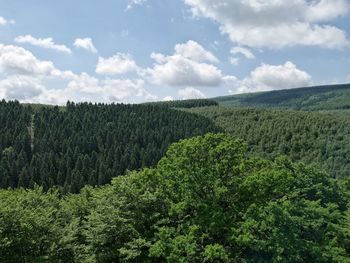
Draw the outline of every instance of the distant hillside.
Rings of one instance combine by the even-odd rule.
[[[222,107],[205,107],[190,109],[189,111],[206,117],[212,120],[219,126],[234,137],[242,139],[248,143],[250,153],[272,159],[279,155],[287,155],[294,161],[301,161],[308,164],[314,164],[319,168],[331,174],[336,177],[348,177],[350,174],[350,120],[342,116],[331,114],[323,114],[316,112],[309,112],[286,110],[262,109],[250,109]]]
[[[345,84],[341,85],[337,85],[321,86],[274,91],[255,93],[234,95],[232,96],[219,97],[212,99],[224,106],[249,107],[266,107],[283,108],[310,111],[346,111],[350,113],[350,84]]]

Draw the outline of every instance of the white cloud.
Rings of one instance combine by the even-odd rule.
[[[179,90],[178,95],[184,99],[197,99],[206,98],[206,97],[200,90],[190,87],[186,87],[188,88],[181,89]]]
[[[44,87],[40,83],[40,81],[36,78],[28,76],[11,76],[8,78],[0,81],[0,96],[1,96],[10,100],[24,100],[31,99],[39,95],[43,92]]]
[[[126,11],[133,9],[135,6],[140,5],[140,6],[147,2],[147,0],[129,0],[129,2],[125,10]]]
[[[230,53],[234,55],[239,54],[243,55],[245,58],[250,59],[254,59],[255,57],[254,55],[249,49],[241,47],[233,47],[230,51]]]
[[[168,56],[157,53],[152,53],[151,57],[155,62],[154,66],[143,71],[142,74],[154,84],[159,85],[164,85],[180,87],[186,87],[190,86],[194,87],[203,86],[212,86],[216,87],[221,85],[224,77],[220,69],[213,65],[206,62],[218,62],[218,59],[213,54],[206,50],[200,45],[193,41],[189,41],[186,43],[176,45],[174,54]]]
[[[15,24],[16,23],[15,20],[8,20],[1,16],[0,17],[0,26],[10,24]]]
[[[53,39],[51,38],[34,38],[34,37],[30,35],[26,35],[24,36],[20,36],[16,37],[14,41],[18,43],[25,43],[30,44],[34,46],[38,46],[43,48],[50,49],[61,52],[65,53],[70,54],[72,53],[71,49],[64,45],[54,43]]]
[[[163,98],[162,101],[172,101],[175,99],[171,96],[167,96]]]
[[[233,55],[237,55],[239,54],[243,56],[247,59],[255,59],[255,55],[248,49],[243,47],[236,46],[238,47],[235,47],[231,48],[230,53]],[[239,64],[239,60],[241,60],[235,56],[233,56],[229,58],[230,63],[235,66],[237,66]]]
[[[306,11],[306,17],[308,21],[315,22],[330,21],[340,16],[344,16],[348,14],[349,10],[349,4],[350,3],[345,0],[320,0],[322,1],[317,1],[311,2],[310,6],[309,7]]]
[[[140,79],[133,80],[127,79],[109,79],[99,80],[96,78],[92,77],[85,73],[80,74],[82,75],[76,75],[74,79],[69,82],[67,86],[63,91],[63,94],[60,94],[61,102],[64,103],[68,99],[76,101],[89,101],[108,102],[106,103],[115,102],[135,102],[137,98],[144,100],[152,101],[157,99],[157,97],[149,93],[144,87],[144,81]]]
[[[133,59],[130,54],[117,53],[117,54],[111,57],[107,58],[99,57],[99,59],[98,63],[96,67],[96,73],[100,74],[111,75],[124,74],[130,72],[139,70],[138,69],[138,67],[136,63]]]
[[[288,47],[297,45],[316,46],[335,49],[340,48],[349,47],[349,42],[345,32],[335,26],[330,25],[325,23],[349,13],[350,5],[349,0],[291,0],[287,1],[281,0],[213,0],[183,0],[190,7],[194,16],[201,16],[209,18],[219,23],[221,32],[228,35],[232,42],[249,47],[268,48],[277,48]]]
[[[55,69],[51,61],[45,61],[39,60],[30,52],[21,47],[10,45],[6,45],[0,44],[0,72],[6,75],[13,75],[17,74],[22,75],[36,75],[38,76],[51,74]]]
[[[105,94],[108,94],[110,101],[121,101],[130,100],[130,98],[137,97],[150,101],[156,100],[157,96],[153,95],[147,91],[144,87],[144,81],[141,79],[132,80],[126,79],[108,79],[103,81],[103,85],[102,88],[106,90]]]
[[[186,43],[182,44],[177,44],[175,47],[175,53],[189,59],[199,62],[207,62],[218,63],[219,61],[212,53],[206,50],[200,45],[197,42],[190,40]]]
[[[37,58],[30,52],[21,47],[9,45],[4,45],[0,44],[0,74],[5,77],[0,82],[0,98],[11,99],[17,99],[23,102],[45,103],[52,104],[65,104],[67,100],[71,100],[79,102],[83,101],[102,102],[108,103],[115,102],[134,102],[148,100],[154,100],[158,98],[145,89],[144,81],[140,79],[98,79],[89,75],[86,73],[76,74],[70,71],[62,71],[56,68],[51,61],[44,61]]]
[[[241,81],[237,84],[238,89],[234,93],[256,92],[261,91],[274,90],[295,88],[307,86],[311,85],[312,81],[311,77],[308,73],[297,68],[296,65],[291,62],[287,61],[284,65],[271,65],[263,64],[252,71],[249,77]]]
[[[74,43],[74,45],[75,47],[84,49],[92,53],[96,53],[98,52],[93,43],[91,38],[77,38]]]
[[[156,64],[152,69],[148,69],[148,73],[152,82],[157,85],[182,86],[220,86],[222,79],[222,75],[221,71],[214,66],[209,64],[195,62],[195,61],[185,58],[179,55],[172,55],[174,56],[166,57],[167,61],[162,64]]]

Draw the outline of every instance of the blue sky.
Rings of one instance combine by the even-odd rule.
[[[350,18],[349,0],[293,0],[289,1],[275,0],[106,0],[45,1],[41,0],[1,0],[0,5],[0,98],[15,99],[25,102],[64,104],[66,100],[106,102],[132,102],[209,97],[239,93],[289,88],[311,85],[350,82]]]

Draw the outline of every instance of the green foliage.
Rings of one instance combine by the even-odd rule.
[[[0,186],[13,187],[18,187],[20,174],[25,169],[31,156],[30,139],[28,131],[29,123],[30,125],[31,108],[24,109],[17,101],[13,102],[5,102],[3,99],[0,103]]]
[[[0,190],[0,198],[5,200],[0,209],[0,248],[1,262],[59,262],[264,262],[349,262],[350,250],[348,195],[348,181],[339,182],[325,174],[302,164],[294,164],[283,156],[272,161],[247,157],[245,143],[223,134],[209,134],[204,136],[188,139],[172,145],[155,168],[134,172],[113,179],[111,184],[98,188],[85,187],[78,196],[70,194],[59,199],[54,191],[46,194],[39,189],[27,191],[21,190]],[[16,221],[23,209],[26,217],[19,217],[21,222],[27,222],[27,215],[36,214],[27,224],[37,227],[41,237],[35,233],[22,236],[21,231],[14,235],[11,225],[24,226]],[[33,247],[24,254],[19,254],[20,244],[29,244]],[[38,200],[28,204],[20,200]],[[38,250],[35,244],[50,244],[52,246],[40,245]],[[7,242],[14,239],[20,240],[12,243]],[[14,219],[12,224],[10,213]]]
[[[52,255],[52,245],[57,241],[56,230],[57,232],[56,223],[57,214],[59,207],[59,200],[55,191],[44,194],[41,188],[35,188],[34,190],[26,191],[22,189],[7,191],[0,191],[0,198],[1,202],[0,211],[0,262],[46,262]]]
[[[350,122],[349,118],[328,114],[322,114],[314,112],[288,111],[260,109],[240,109],[220,107],[207,107],[205,108],[191,109],[191,112],[199,114],[211,119],[228,133],[247,142],[250,154],[260,156],[264,158],[273,159],[279,155],[287,155],[294,161],[301,161],[307,164],[312,164],[336,177],[346,177],[350,175],[350,146],[348,142],[350,141]]]
[[[113,176],[125,174],[126,170],[133,170],[156,165],[170,144],[181,139],[212,132],[221,131],[212,122],[204,117],[156,105],[115,105],[93,104],[84,103],[80,104],[68,103],[65,111],[57,107],[35,106],[35,110],[15,102],[9,102],[1,101],[0,106],[0,121],[5,124],[0,127],[0,187],[22,187],[29,188],[37,184],[43,186],[45,190],[57,185],[65,192],[72,192],[77,193],[85,185],[102,185],[110,182]]]

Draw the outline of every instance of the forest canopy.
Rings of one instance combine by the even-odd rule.
[[[112,105],[84,103],[76,104],[69,102],[65,108],[41,106],[24,106],[17,102],[10,102],[0,101],[0,176],[0,188],[17,187],[32,188],[36,184],[43,186],[45,190],[53,186],[61,186],[64,192],[77,192],[85,185],[102,185],[110,182],[112,177],[123,174],[128,170],[135,170],[156,165],[163,155],[170,144],[181,139],[212,132],[222,131],[212,121],[204,117],[156,105],[128,105],[120,104]]]
[[[345,185],[324,173],[299,163],[295,164],[284,158],[278,158],[273,161],[247,157],[245,143],[223,134],[208,134],[204,136],[188,139],[172,145],[156,167],[114,178],[111,184],[98,188],[86,187],[79,193],[61,197],[55,189],[44,193],[40,187],[33,190],[0,190],[1,205],[0,210],[0,262],[7,262],[348,262],[350,249],[348,197]]]
[[[335,177],[349,177],[350,173],[350,132],[350,119],[339,115],[287,110],[231,108],[221,107],[206,107],[202,108],[190,109],[191,112],[199,114],[212,120],[226,132],[247,142],[250,154],[272,159],[280,155],[286,155],[294,161],[301,161],[307,164],[315,165],[318,169],[323,170]]]

